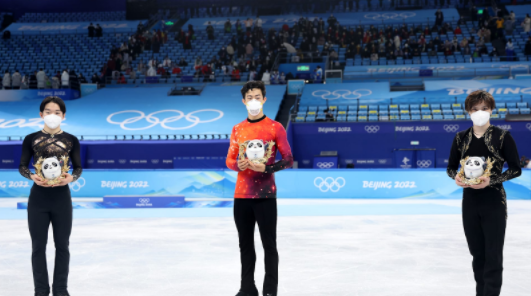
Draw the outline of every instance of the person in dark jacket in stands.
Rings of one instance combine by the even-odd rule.
[[[98,75],[96,74],[97,73],[93,74],[91,81],[92,83],[96,84],[100,84],[101,81]]]
[[[95,28],[91,22],[90,25],[88,27],[88,36],[90,37],[94,37],[95,29]]]
[[[95,30],[95,36],[98,37],[102,37],[103,31],[100,25],[98,24],[97,23]]]
[[[18,70],[15,70],[15,72],[12,76],[12,89],[20,89],[21,84],[22,80],[22,77]]]
[[[525,55],[531,55],[531,37],[529,37],[525,45]]]
[[[80,83],[88,83],[88,82],[84,76],[83,76],[81,72],[78,77],[79,84]]]
[[[29,80],[29,89],[37,89],[37,71],[35,71],[30,75]]]

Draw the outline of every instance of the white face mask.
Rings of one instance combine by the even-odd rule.
[[[475,112],[470,115],[472,121],[475,126],[484,126],[489,120],[491,115],[489,112],[480,110]]]
[[[44,121],[46,125],[47,126],[51,129],[55,129],[59,126],[62,121],[62,118],[57,115],[53,114],[52,114],[44,117]]]
[[[248,112],[253,116],[255,116],[259,114],[262,109],[262,103],[255,99],[252,100],[246,104]]]

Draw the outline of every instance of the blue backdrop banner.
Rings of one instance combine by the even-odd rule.
[[[305,85],[301,99],[301,105],[326,105],[327,103],[331,105],[343,105],[358,104],[358,102],[364,102],[376,104],[389,104],[391,96],[389,82],[373,82],[369,83],[353,83],[331,84],[309,84]]]
[[[88,27],[91,22],[72,22],[70,23],[13,23],[5,30],[9,30],[14,35],[19,35],[23,34],[27,35],[50,34],[59,34],[88,33]],[[104,33],[113,32],[136,32],[139,21],[93,21],[93,25],[99,24],[102,28]]]
[[[446,168],[452,142],[457,132],[467,129],[472,126],[472,121],[412,121],[402,122],[394,122],[324,123],[295,123],[290,126],[293,130],[293,141],[291,145],[294,157],[298,162],[300,168],[312,168],[314,155],[319,155],[321,151],[338,151],[339,164],[342,169],[352,162],[356,168],[385,168],[398,167],[402,164],[409,165],[414,161],[413,167],[415,167],[417,154],[406,157],[411,160],[406,163],[402,163],[404,156],[400,158],[398,164],[394,159],[394,149],[435,149],[435,166],[439,168]],[[520,155],[531,156],[531,122],[514,122],[492,121],[491,123],[510,132],[516,143]],[[425,160],[423,154],[419,160]]]
[[[448,177],[444,169],[413,169],[409,170],[395,169],[374,169],[370,170],[342,169],[319,170],[291,169],[277,173],[276,181],[279,198],[365,198],[388,199],[405,198],[428,199],[460,199],[463,191]],[[182,195],[186,198],[233,198],[237,173],[229,170],[186,171],[178,170],[86,170],[79,180],[70,184],[72,197],[98,197],[118,195],[147,196],[171,196]],[[0,170],[0,197],[28,197],[32,183],[20,176],[17,170]],[[531,170],[524,170],[522,176],[504,183],[508,199],[531,199]]]
[[[230,134],[234,125],[246,119],[247,113],[245,106],[242,102],[241,86],[207,86],[199,96],[168,96],[169,87],[111,88],[102,89],[95,94],[76,100],[66,102],[67,111],[66,118],[62,125],[65,131],[78,136],[109,136],[113,140],[115,135],[155,135]],[[34,99],[4,104],[0,110],[0,136],[16,136],[23,137],[30,133],[42,129],[43,125],[42,120],[39,115],[40,96]],[[275,118],[287,87],[273,85],[267,87],[267,103],[263,104],[264,113],[271,118]],[[19,90],[0,91],[0,94],[9,93],[15,93],[19,98],[23,98],[23,92]],[[55,93],[64,90],[46,91],[40,91],[34,90],[35,93]]]
[[[59,89],[43,90],[25,89],[23,90],[0,90],[0,102],[15,101],[39,101],[39,105],[41,100],[48,96],[57,96],[64,100],[72,100],[80,98],[80,93],[78,90],[68,89]],[[3,106],[2,111],[6,108]]]
[[[427,10],[401,11],[386,11],[366,12],[338,13],[334,14],[340,24],[344,26],[349,26],[375,24],[394,24],[427,22],[434,23],[436,9],[425,9]],[[261,16],[263,23],[263,27],[275,27],[280,28],[283,24],[287,24],[291,26],[303,16],[308,18],[313,21],[314,17],[321,18],[326,22],[331,14],[319,13],[318,14],[288,15],[283,15]],[[222,29],[228,18],[220,17],[214,18],[192,18],[184,25],[192,24],[194,28],[205,29],[209,22],[215,27]],[[452,20],[456,21],[460,18],[457,9],[441,9],[444,15],[444,21],[450,21]],[[234,26],[237,18],[231,18],[231,22]],[[240,21],[246,20],[241,18]],[[241,25],[245,28],[244,24]]]

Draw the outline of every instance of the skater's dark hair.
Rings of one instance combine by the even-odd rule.
[[[245,99],[246,93],[253,89],[260,89],[263,97],[267,96],[266,95],[266,91],[264,83],[261,81],[249,81],[242,87],[241,92],[243,98]]]
[[[41,103],[40,108],[40,112],[43,112],[47,104],[52,103],[54,103],[58,105],[62,113],[65,114],[66,112],[66,106],[64,102],[60,97],[54,96],[47,96]]]
[[[470,112],[473,107],[478,104],[484,102],[491,110],[495,109],[495,101],[493,95],[488,92],[484,90],[478,90],[473,92],[468,95],[465,101],[465,111]]]

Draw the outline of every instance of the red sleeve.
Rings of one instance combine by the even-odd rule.
[[[230,140],[230,146],[228,152],[228,154],[226,160],[226,164],[229,169],[236,171],[240,171],[237,164],[237,159],[239,150],[239,146],[237,141],[236,138],[235,132],[235,128],[233,127]]]
[[[276,129],[276,140],[275,138],[276,145],[282,157],[283,158],[272,165],[266,166],[265,173],[273,173],[285,169],[292,167],[293,163],[293,158],[290,146],[287,137],[286,131],[281,124],[275,125]]]

